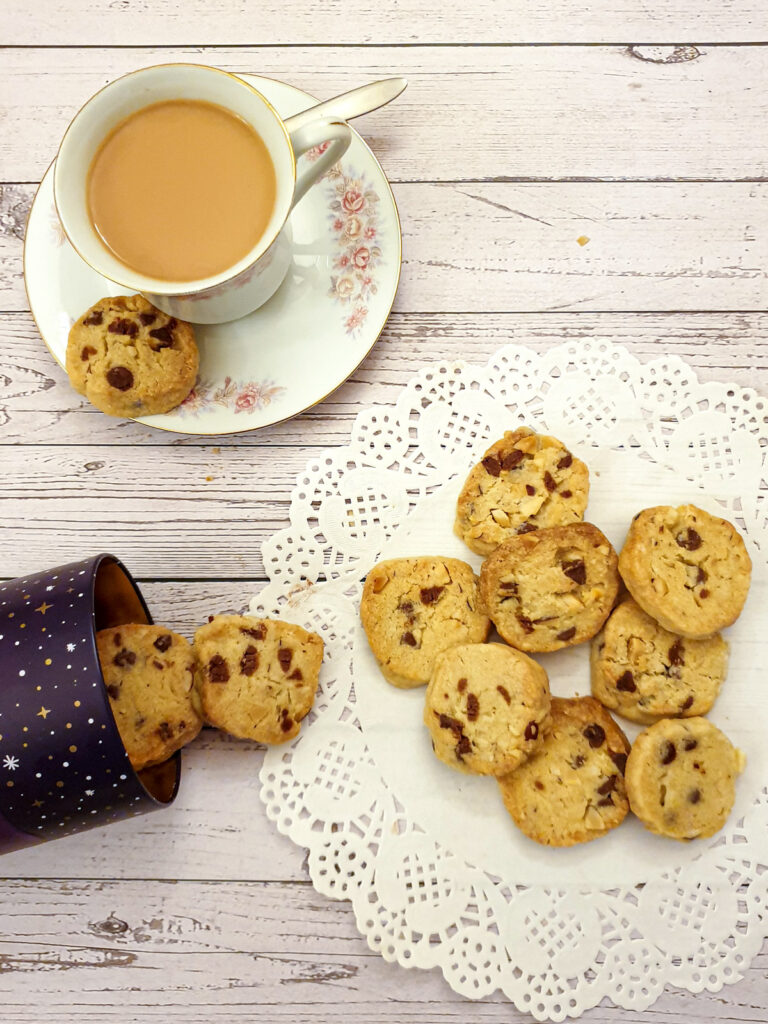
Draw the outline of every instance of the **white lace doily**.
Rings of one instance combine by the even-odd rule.
[[[768,433],[768,403],[750,389],[697,381],[694,371],[674,357],[643,364],[617,345],[578,341],[538,355],[517,345],[501,349],[485,368],[450,361],[427,366],[403,389],[394,407],[373,407],[358,415],[348,443],[311,460],[292,494],[289,526],[263,545],[269,584],[252,602],[252,611],[291,619],[323,635],[327,649],[317,701],[297,740],[267,752],[262,771],[262,799],[279,830],[309,850],[309,872],[318,892],[352,901],[358,927],[374,951],[407,967],[440,968],[453,990],[475,999],[500,988],[518,1008],[544,1020],[577,1016],[606,997],[623,1008],[641,1010],[656,1000],[666,984],[698,992],[739,980],[768,931],[768,751],[764,739],[768,692],[761,678],[768,642],[758,616],[766,598],[765,511],[761,490]],[[754,563],[753,587],[744,614],[727,633],[732,648],[729,676],[711,717],[748,756],[730,822],[715,839],[683,844],[650,835],[634,818],[598,841],[567,849],[543,849],[525,838],[506,815],[493,780],[454,773],[435,759],[421,721],[424,690],[400,691],[383,682],[357,620],[362,579],[380,557],[430,553],[463,558],[477,568],[480,561],[451,534],[455,500],[468,468],[503,431],[524,424],[559,436],[590,467],[591,491],[587,516],[619,547],[633,513],[648,505],[692,502],[735,521],[745,535]],[[589,692],[588,645],[542,657],[555,694]]]

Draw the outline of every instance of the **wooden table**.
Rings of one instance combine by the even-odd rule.
[[[315,450],[343,442],[360,407],[389,400],[423,362],[447,355],[480,362],[511,339],[542,349],[565,338],[601,336],[619,341],[642,359],[674,352],[696,367],[701,377],[748,383],[767,393],[768,141],[768,17],[764,0],[615,0],[526,2],[505,0],[299,3],[295,0],[59,0],[4,0],[0,14],[0,415],[0,573],[8,578],[99,550],[117,552],[136,574],[158,619],[187,634],[212,611],[241,610],[263,581],[260,542],[285,524],[291,483]],[[138,66],[184,59],[282,78],[321,97],[391,73],[407,75],[411,86],[398,102],[358,123],[392,180],[405,231],[403,278],[393,314],[379,344],[349,382],[313,411],[272,429],[216,440],[174,436],[102,416],[76,395],[42,344],[28,310],[20,266],[24,226],[32,196],[73,113],[102,84]],[[2,1022],[213,1021],[506,1021],[523,1019],[500,995],[469,1005],[453,993],[436,972],[406,972],[372,954],[357,933],[348,903],[333,903],[313,892],[300,851],[270,827],[258,798],[261,749],[207,731],[188,749],[182,794],[169,811],[4,858],[0,908],[0,997]],[[667,993],[645,1014],[597,1008],[584,1021],[767,1020],[766,951],[739,983],[716,994]]]

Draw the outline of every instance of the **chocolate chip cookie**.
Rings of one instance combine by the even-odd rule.
[[[611,614],[602,632],[592,640],[591,661],[591,693],[608,708],[631,720],[645,724],[651,723],[662,717],[694,717],[707,713],[714,703],[727,671],[728,646],[719,634],[710,638],[695,640],[680,637],[664,629],[630,598],[621,603]]]
[[[102,298],[76,321],[70,330],[66,355],[66,370],[73,387],[102,411],[113,416],[136,417],[168,412],[180,404],[193,389],[198,371],[198,352],[192,327],[187,323],[171,318],[154,307],[141,295]]]
[[[663,719],[642,732],[634,742],[626,767],[626,785],[631,809],[649,830],[657,834],[680,840],[712,836],[725,824],[735,799],[735,778],[743,771],[745,760],[743,753],[735,748],[724,734],[705,718],[698,717],[684,720]]]
[[[729,521],[713,516],[691,504],[676,508],[661,506],[645,509],[634,518],[619,558],[619,570],[632,596],[644,611],[671,632],[694,639],[711,636],[737,619],[744,605],[750,585],[751,562],[742,537]]]
[[[194,658],[191,646],[186,639],[161,626],[131,624],[98,631],[96,636],[97,650],[103,677],[116,725],[132,765],[138,770],[163,762],[198,734],[203,724],[199,698],[194,687]]]
[[[479,609],[477,579],[469,565],[457,559],[429,557],[414,557],[382,561],[372,568],[365,582],[360,609],[361,621],[373,653],[385,678],[396,687],[409,688],[426,684],[430,679],[438,654],[459,644],[480,643],[486,639],[490,628],[489,618]]]
[[[483,563],[480,579],[480,591],[483,605],[503,639],[520,650],[532,652],[552,651],[588,640],[598,632],[608,615],[618,592],[619,581],[616,552],[600,530],[587,522],[570,525],[538,530],[511,538],[498,547]]]
[[[591,697],[565,699],[554,697],[551,706],[551,727],[539,750],[512,773],[497,779],[504,803],[517,826],[530,838],[543,845],[568,846],[592,840],[605,834],[623,821],[629,809],[624,778],[624,771],[630,749],[627,738],[605,709]]]
[[[549,727],[550,694],[547,675],[543,668],[530,658],[518,651],[500,644],[470,644],[456,646],[438,656],[426,694],[424,721],[431,735],[434,751],[438,758],[450,766],[469,773],[498,776],[510,772],[539,748]]]
[[[571,454],[559,440],[523,427],[506,434],[488,449],[481,461],[471,471],[459,496],[454,531],[477,554],[488,555],[510,537],[538,529],[581,521],[587,504],[589,489],[589,477],[586,465]]]
[[[237,737],[274,745],[295,738],[314,701],[325,646],[319,636],[291,623],[238,615],[219,615],[195,632],[194,649],[197,659],[196,679],[202,702],[204,716],[209,723]]]

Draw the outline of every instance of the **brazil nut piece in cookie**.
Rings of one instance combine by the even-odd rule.
[[[538,749],[549,727],[550,694],[547,675],[543,668],[525,654],[501,644],[470,644],[457,646],[439,655],[426,694],[424,721],[430,733],[436,756],[450,766],[469,773],[489,775],[497,775],[509,773]]]
[[[640,607],[665,628],[684,637],[699,638],[710,636],[734,622],[741,612],[750,587],[751,562],[742,537],[729,521],[713,516],[692,505],[676,507],[660,506],[647,509],[635,516],[619,558],[619,569],[629,591]]]
[[[734,747],[725,735],[707,719],[699,717],[688,719],[662,719],[641,733],[634,742],[626,767],[626,783],[631,809],[649,830],[657,834],[680,840],[712,836],[725,824],[735,799],[735,779],[743,771],[745,760],[743,753]]]
[[[640,608],[632,599],[628,598],[613,611],[601,633],[592,640],[591,661],[591,677],[592,693],[603,705],[634,721],[649,724],[662,717],[694,717],[707,713],[714,703],[727,671],[728,646],[719,634],[709,638],[694,640],[681,637],[666,630]]]
[[[630,748],[627,738],[605,709],[593,697],[570,699],[552,698],[550,730],[538,751],[513,772],[497,779],[505,806],[517,826],[530,838],[543,845],[568,846],[598,838],[622,823],[629,809],[624,777],[624,770]]]
[[[578,523],[567,526],[554,527],[520,535],[505,542],[482,563],[480,589],[483,605],[503,639],[521,651],[546,652],[577,644],[589,639],[597,633],[610,612],[618,591],[619,582],[616,553],[607,539],[595,526],[587,523]]]
[[[271,744],[278,744],[294,738],[300,730],[300,724],[313,706],[325,646],[318,635],[288,622],[237,615],[219,615],[195,632],[194,648],[197,659],[196,677],[206,721],[236,737]]]
[[[163,762],[197,735],[203,725],[199,698],[194,686],[194,658],[191,646],[186,639],[161,626],[131,624],[98,631],[96,638],[98,655],[106,688],[116,725],[132,765],[137,770]]]
[[[587,504],[589,488],[589,477],[586,465],[570,453],[559,440],[522,427],[505,435],[488,449],[481,461],[471,471],[459,496],[454,531],[475,553],[488,555],[509,537],[538,529],[581,521]]]
[[[141,295],[106,298],[99,301],[77,320],[70,330],[66,355],[66,370],[73,388],[104,412],[112,416],[135,417],[169,412],[184,400],[194,386],[198,369],[198,353],[192,326],[167,315],[154,307]]]
[[[410,557],[379,562],[367,575],[360,608],[361,621],[371,648],[386,679],[395,686],[409,688],[426,684],[430,679],[437,656],[447,649],[463,643],[482,643],[490,630],[489,618],[479,610],[477,579],[469,565],[457,559],[430,557]]]

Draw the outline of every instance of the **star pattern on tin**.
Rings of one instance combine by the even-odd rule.
[[[42,604],[36,608],[35,607],[35,612],[39,612],[43,615],[45,615],[46,611],[52,607],[52,605],[48,603],[44,600]]]
[[[46,709],[44,705],[43,705],[40,710],[36,715],[36,717],[40,717],[46,720],[48,715],[51,711],[51,709]]]
[[[67,643],[66,648],[67,652],[72,653],[76,650],[76,644],[72,643]]]
[[[94,796],[95,791],[92,789],[89,789],[85,790],[85,794],[88,798]]]
[[[9,770],[14,771],[18,768],[19,764],[19,760],[14,756],[6,755],[3,760],[3,767]]]

